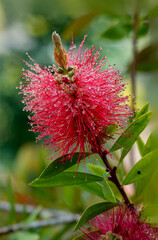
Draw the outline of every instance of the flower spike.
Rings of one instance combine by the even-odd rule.
[[[104,70],[101,68],[106,65],[105,58],[98,60],[100,55],[100,48],[97,52],[95,47],[84,49],[85,37],[80,46],[77,52],[76,47],[73,42],[67,54],[63,47],[60,36],[55,31],[52,36],[54,44],[54,57],[58,67],[43,67],[33,61],[33,65],[27,63],[31,70],[24,70],[23,75],[23,81],[20,87],[22,93],[24,97],[23,102],[25,105],[25,110],[30,112],[30,124],[32,127],[32,131],[39,133],[37,140],[44,139],[44,143],[51,152],[56,152],[51,158],[67,155],[67,159],[72,158],[77,151],[80,152],[81,156],[85,156],[85,151],[98,153],[99,149],[108,153],[105,144],[108,140],[114,141],[113,134],[119,134],[119,130],[125,126],[125,121],[132,116],[132,112],[128,104],[128,96],[124,95],[125,86],[119,71],[109,66]],[[78,164],[81,158],[79,156]]]

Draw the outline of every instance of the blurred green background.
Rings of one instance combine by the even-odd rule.
[[[0,3],[0,200],[9,201],[17,203],[37,205],[41,205],[45,207],[68,210],[75,213],[81,213],[90,203],[100,199],[81,191],[76,188],[34,189],[26,185],[32,180],[39,175],[43,168],[48,164],[47,153],[40,143],[35,143],[35,135],[28,131],[29,127],[26,113],[22,111],[23,106],[21,102],[21,97],[15,87],[19,85],[22,69],[25,65],[22,60],[28,60],[25,52],[28,52],[35,61],[43,65],[51,65],[54,63],[53,54],[53,45],[51,37],[52,32],[56,31],[61,35],[64,47],[68,50],[73,32],[75,42],[78,47],[85,34],[88,35],[86,41],[85,46],[90,48],[93,45],[98,48],[102,46],[101,56],[106,55],[109,60],[107,64],[114,65],[120,70],[122,75],[125,75],[125,80],[128,84],[127,91],[131,95],[131,73],[133,58],[133,50],[134,16],[137,16],[137,29],[136,34],[137,40],[136,51],[136,97],[137,107],[139,108],[148,101],[150,102],[150,107],[154,112],[153,124],[157,123],[158,83],[158,4],[157,0],[140,0],[138,1],[126,0],[23,0],[1,0]],[[37,239],[47,240],[50,239],[72,239],[72,225],[66,228],[60,225],[50,229],[40,230],[34,231],[30,233],[26,232],[21,236],[12,234],[2,239],[28,239],[28,235],[30,240]],[[17,222],[24,218],[15,214],[12,218],[10,214],[2,211],[0,221],[1,226]],[[157,205],[158,195],[156,198],[154,193],[158,190],[155,182],[158,176],[152,181],[153,194],[144,193],[143,200]],[[149,189],[145,191],[151,191],[151,187]],[[54,235],[64,231],[59,235]]]

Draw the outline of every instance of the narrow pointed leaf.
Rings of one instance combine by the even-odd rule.
[[[110,187],[107,181],[104,179],[103,186],[103,191],[104,197],[107,201],[115,203],[116,201],[116,199],[113,192]]]
[[[144,148],[144,155],[145,155],[154,150],[154,144],[153,133],[151,133],[150,136],[149,136]]]
[[[30,186],[41,187],[58,187],[63,186],[78,185],[92,182],[103,181],[103,178],[99,177],[100,176],[90,174],[86,174],[83,172],[77,172],[77,176],[75,178],[76,173],[71,171],[66,171],[53,177],[47,178],[38,178],[34,180],[34,181],[29,184]]]
[[[137,199],[143,192],[149,183],[151,178],[151,176],[152,175],[148,174],[146,176],[141,178],[137,181],[135,183],[136,192],[135,195],[135,199]]]
[[[145,146],[145,145],[141,137],[139,136],[138,135],[137,142],[137,147],[138,145],[139,152],[142,157],[146,154],[144,154]]]
[[[157,159],[158,153],[158,151],[153,151],[144,156],[141,160],[139,160],[129,172],[123,181],[122,185],[127,185],[131,183],[135,182],[148,175],[152,176],[153,171],[154,172],[156,165],[157,167],[158,161],[158,157]]]
[[[144,154],[145,155],[150,152],[153,151],[154,151],[158,149],[158,128],[155,128],[153,132],[152,132],[148,138],[148,139],[145,145]]]
[[[135,119],[136,119],[148,112],[149,107],[149,103],[146,103],[137,113],[135,117]]]
[[[92,182],[91,183],[87,183],[80,185],[75,186],[77,187],[84,190],[89,192],[97,196],[98,196],[103,199],[107,199],[104,197],[103,191],[103,187],[100,183]]]
[[[131,123],[130,125],[118,139],[111,149],[110,151],[114,151],[119,149],[120,147],[125,148],[122,151],[120,161],[120,163],[127,154],[137,139],[140,134],[145,128],[149,122],[149,121],[151,117],[151,112],[149,112],[145,114],[133,121],[132,125]]]
[[[143,108],[138,111],[136,115],[135,120],[132,122],[136,122],[134,121],[148,112],[149,103],[147,103],[147,105],[146,103],[144,107],[143,105]],[[115,151],[121,148],[121,147],[125,147],[124,146],[118,145],[120,141],[124,140],[122,138],[122,134],[118,139],[117,141],[112,147],[110,151]],[[127,128],[127,129],[130,128],[131,125]],[[124,131],[126,132],[127,130]],[[124,137],[124,134],[123,135]]]
[[[95,174],[99,176],[103,177],[104,173],[105,173],[105,169],[103,167],[94,165],[95,164],[87,164],[89,169]]]
[[[77,230],[81,227],[91,219],[98,215],[99,214],[108,210],[118,205],[118,203],[104,202],[98,202],[100,203],[96,203],[87,208],[83,213],[81,217],[75,227],[74,230],[75,231]]]
[[[66,158],[68,156],[66,155],[61,157],[50,163],[43,171],[39,177],[40,178],[49,178],[57,175],[69,168],[76,164],[79,158],[79,156],[81,161],[82,157],[80,157],[80,153],[76,152],[78,153],[75,153],[72,159],[67,159],[64,163],[64,161],[62,162],[61,160]],[[86,152],[85,157],[89,156],[88,155]]]

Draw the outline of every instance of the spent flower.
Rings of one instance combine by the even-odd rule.
[[[129,107],[128,102],[128,96],[124,95],[125,86],[122,78],[118,70],[109,66],[104,70],[101,69],[106,65],[105,57],[99,60],[100,48],[97,52],[95,47],[84,49],[85,37],[77,51],[75,44],[72,42],[67,54],[63,46],[59,35],[55,32],[53,33],[54,51],[54,57],[58,67],[54,66],[48,67],[43,67],[35,62],[31,57],[33,64],[26,63],[30,68],[30,70],[24,70],[22,78],[23,78],[20,88],[21,92],[24,96],[23,101],[25,105],[25,110],[30,112],[30,124],[32,127],[32,131],[39,133],[37,140],[44,139],[44,143],[51,151],[55,151],[57,155],[61,156],[67,154],[68,158],[72,158],[76,151],[80,152],[83,157],[86,151],[98,151],[99,145],[105,149],[105,144],[107,140],[112,139],[113,132],[122,128],[127,119],[132,116],[132,112]],[[79,157],[78,163],[81,161]]]
[[[155,239],[153,240],[158,240],[158,229],[154,228],[152,228],[150,224],[144,222],[140,212],[139,214],[135,209],[131,210],[129,208],[125,207],[125,209],[122,204],[121,206],[120,206],[108,211],[107,213],[103,213],[97,216],[91,220],[89,222],[90,227],[91,228],[87,229],[83,227],[81,229],[84,235],[84,239],[89,240],[150,240]]]

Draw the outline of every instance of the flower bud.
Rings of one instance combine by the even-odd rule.
[[[74,75],[74,71],[72,70],[68,72],[69,77],[72,77]]]
[[[62,45],[61,39],[59,35],[54,31],[52,35],[52,37],[54,44],[54,58],[56,62],[57,65],[61,68],[62,68],[66,69],[68,61],[68,58],[65,50],[63,46]]]
[[[74,69],[74,67],[73,66],[69,66],[67,69],[68,72]]]
[[[52,38],[55,46],[58,51],[60,51],[60,50],[62,46],[61,38],[60,38],[59,34],[55,33],[57,32],[55,30],[52,35]]]
[[[64,72],[63,68],[61,68],[59,67],[57,71],[57,73],[61,74],[65,73]]]

